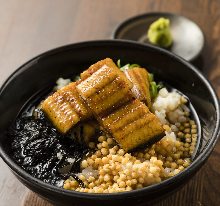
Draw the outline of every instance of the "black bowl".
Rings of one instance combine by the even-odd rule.
[[[0,155],[19,180],[29,188],[51,202],[62,205],[106,205],[141,205],[156,199],[162,198],[178,189],[182,185],[186,183],[199,169],[205,162],[213,149],[218,138],[220,119],[218,99],[212,87],[205,77],[190,64],[184,60],[165,50],[152,46],[126,41],[107,40],[109,41],[98,41],[79,43],[62,47],[49,51],[34,58],[22,66],[11,75],[0,89],[0,112],[1,116],[0,123]],[[189,97],[199,116],[202,129],[202,133],[199,151],[192,164],[185,170],[174,177],[155,185],[129,192],[110,194],[91,194],[68,191],[45,183],[33,177],[20,168],[11,158],[11,152],[10,139],[6,135],[6,131],[24,104],[35,94],[40,90],[52,86],[58,77],[69,77],[79,73],[85,69],[91,64],[106,57],[109,57],[115,60],[120,59],[124,63],[137,63],[149,69],[159,80],[163,80],[171,86],[176,88]]]

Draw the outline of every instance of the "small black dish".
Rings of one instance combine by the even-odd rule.
[[[204,44],[204,37],[203,33],[197,24],[191,20],[185,17],[176,14],[168,13],[162,13],[149,13],[136,16],[126,20],[117,26],[113,34],[113,39],[124,39],[136,41],[143,43],[149,43],[147,36],[147,32],[150,24],[161,17],[168,18],[170,21],[171,33],[173,37],[173,42],[172,46],[168,49],[172,52],[188,61],[194,60],[201,52],[203,48]]]
[[[165,197],[174,192],[186,183],[199,169],[204,164],[211,153],[218,139],[220,128],[220,112],[218,99],[212,87],[206,78],[192,65],[181,58],[163,49],[149,45],[142,44],[131,41],[113,40],[104,40],[79,43],[61,47],[44,53],[34,58],[17,69],[6,81],[0,89],[0,155],[16,176],[23,184],[44,198],[56,205],[68,205],[79,206],[86,205],[95,206],[104,205],[108,206],[133,205],[145,205],[154,201]],[[45,88],[52,87],[58,77],[68,78],[80,73],[93,63],[110,56],[116,62],[119,58],[124,63],[137,63],[154,73],[158,80],[162,80],[171,86],[184,93],[189,98],[199,117],[202,129],[201,134],[200,148],[191,165],[181,173],[169,179],[157,184],[140,189],[128,192],[108,194],[97,194],[83,193],[72,191],[68,191],[46,183],[31,176],[18,165],[11,157],[11,141],[10,137],[6,135],[6,131],[16,117],[23,105],[35,94]]]

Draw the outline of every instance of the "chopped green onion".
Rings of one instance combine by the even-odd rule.
[[[136,68],[134,67],[139,67],[140,69],[141,66],[137,64],[131,64],[129,67],[129,69]]]
[[[78,75],[74,77],[74,81],[76,81],[80,79],[80,76]]]
[[[163,89],[163,85],[160,81],[158,84],[154,81],[154,75],[151,73],[149,73],[150,90],[150,94],[152,99],[155,99],[157,97],[158,93],[158,92],[162,87]]]
[[[157,94],[158,94],[157,87],[156,83],[153,81],[154,82],[150,82],[150,88],[151,96],[153,99],[156,98]]]
[[[148,74],[149,78],[149,82],[150,82],[154,81],[154,77],[153,73],[150,73]]]
[[[127,64],[125,65],[119,69],[122,71],[124,71],[130,68],[130,64]]]
[[[119,58],[117,61],[117,65],[120,69],[121,67],[121,60]]]
[[[159,90],[163,88],[164,87],[162,82],[159,82],[157,85],[157,89]]]
[[[125,71],[127,69],[131,69],[135,67],[142,67],[140,65],[136,64],[127,64],[123,66],[121,66],[121,61],[119,58],[117,61],[117,65],[120,69],[121,71]]]

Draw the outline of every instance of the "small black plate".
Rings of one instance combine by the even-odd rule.
[[[170,19],[170,23],[171,31],[173,38],[173,44],[169,50],[185,59],[185,60],[190,61],[194,60],[201,52],[203,48],[204,44],[204,37],[203,33],[197,24],[189,19],[185,17],[176,14],[166,13],[147,13],[142,15],[141,15],[130,18],[118,25],[116,29],[113,34],[113,39],[126,39],[136,41],[143,43],[149,43],[147,36],[147,32],[150,24],[161,17]]]

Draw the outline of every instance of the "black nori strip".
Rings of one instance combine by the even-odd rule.
[[[89,151],[87,147],[69,138],[69,134],[65,135],[60,134],[45,117],[40,111],[37,119],[33,116],[20,115],[10,129],[8,135],[12,136],[12,155],[14,160],[25,170],[31,175],[44,181],[45,182],[56,185],[61,180],[65,180],[65,177],[69,176],[69,174],[64,174],[60,173],[59,169],[70,164],[67,160],[69,158],[74,158],[76,162],[70,163],[72,164],[71,169],[69,172],[70,174],[80,172],[80,163],[83,157]],[[62,153],[62,159],[57,158],[57,153]]]

